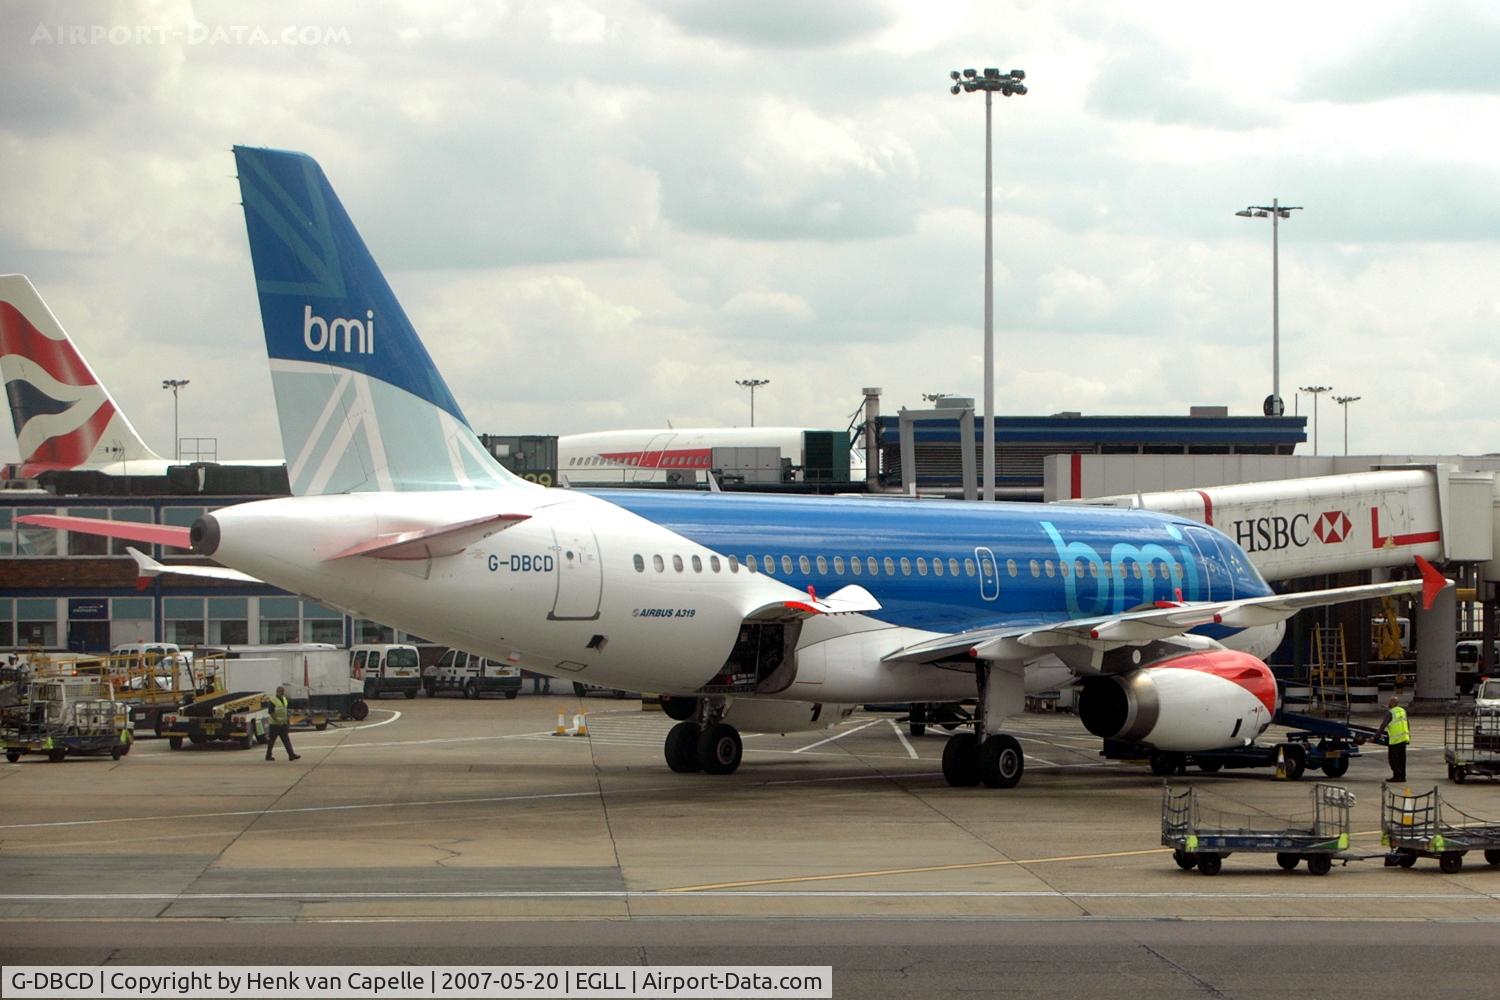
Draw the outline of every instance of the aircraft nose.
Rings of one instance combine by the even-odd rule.
[[[217,550],[220,543],[220,526],[213,515],[206,514],[197,518],[190,528],[190,540],[193,551],[199,555],[212,556]]]

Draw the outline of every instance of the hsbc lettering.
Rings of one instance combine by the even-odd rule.
[[[1235,542],[1247,553],[1306,547],[1312,538],[1309,529],[1310,516],[1306,514],[1299,514],[1291,517],[1273,516],[1233,521]]]

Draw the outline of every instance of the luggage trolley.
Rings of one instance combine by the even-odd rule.
[[[1462,868],[1464,855],[1470,850],[1483,850],[1486,862],[1500,867],[1500,823],[1475,817],[1443,801],[1436,786],[1428,793],[1416,794],[1407,789],[1397,790],[1386,784],[1383,789],[1381,818],[1382,844],[1388,848],[1387,863],[1410,869],[1419,857],[1438,858],[1440,870],[1448,874],[1456,873]]]
[[[1162,843],[1173,848],[1173,861],[1184,870],[1196,868],[1204,875],[1219,873],[1223,859],[1236,852],[1274,853],[1279,867],[1290,872],[1305,860],[1312,875],[1325,875],[1331,870],[1333,857],[1349,847],[1350,815],[1355,796],[1343,787],[1318,783],[1311,790],[1313,805],[1310,821],[1303,824],[1266,815],[1235,814],[1201,809],[1193,786],[1181,791],[1163,786]]]
[[[1449,780],[1461,784],[1471,775],[1491,777],[1500,776],[1500,711],[1490,709],[1461,711],[1445,718],[1444,752]]]

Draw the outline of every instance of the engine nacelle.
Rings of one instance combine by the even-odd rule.
[[[1096,736],[1141,744],[1168,751],[1212,750],[1248,744],[1269,726],[1277,709],[1277,688],[1274,676],[1264,662],[1249,654],[1231,649],[1189,652],[1161,660],[1128,673],[1084,678],[1078,704],[1078,715],[1088,731]]]

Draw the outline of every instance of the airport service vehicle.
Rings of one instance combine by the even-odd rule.
[[[1455,679],[1461,694],[1468,695],[1473,691],[1480,678],[1480,666],[1483,648],[1482,640],[1459,640],[1455,647],[1456,675]],[[1492,644],[1494,652],[1493,662],[1500,666],[1500,641],[1496,641]]]
[[[37,678],[33,677],[18,702],[0,712],[0,739],[8,761],[15,764],[24,754],[45,754],[50,761],[58,762],[71,755],[108,755],[116,760],[129,752],[133,737],[129,706],[115,699],[109,683],[87,678],[69,677]]]
[[[162,734],[168,739],[171,750],[182,750],[185,741],[195,745],[226,743],[241,749],[250,749],[257,741],[264,742],[269,732],[269,694],[259,691],[235,691],[199,699],[162,717]]]
[[[455,649],[448,649],[423,680],[423,685],[430,697],[449,691],[460,693],[464,698],[475,699],[490,693],[500,693],[508,700],[518,697],[522,683],[521,668]]]
[[[1475,711],[1500,714],[1500,678],[1487,678],[1481,680],[1475,694]]]
[[[1500,822],[1475,817],[1444,801],[1435,786],[1430,792],[1418,794],[1386,784],[1383,788],[1381,819],[1382,844],[1390,850],[1387,863],[1411,869],[1419,858],[1437,858],[1441,872],[1452,874],[1462,870],[1464,856],[1471,850],[1482,850],[1486,861],[1493,866],[1500,866]]]
[[[1245,814],[1203,809],[1196,788],[1174,790],[1170,785],[1163,788],[1162,843],[1173,848],[1173,861],[1183,870],[1197,869],[1205,875],[1215,875],[1221,870],[1223,860],[1235,852],[1274,853],[1279,867],[1292,872],[1304,861],[1310,874],[1322,876],[1330,872],[1334,858],[1349,848],[1351,810],[1355,796],[1342,787],[1318,783],[1311,788],[1312,807],[1310,815],[1284,820],[1261,813]]]
[[[303,722],[322,729],[329,716],[362,721],[368,714],[363,680],[351,677],[351,658],[348,652],[330,643],[288,643],[233,646],[225,650],[226,689],[274,691],[279,685],[286,689],[295,726]]]
[[[351,679],[362,682],[364,698],[373,699],[389,692],[399,693],[408,698],[414,698],[423,685],[418,651],[415,646],[400,644],[362,644],[351,647],[349,658]]]
[[[1077,678],[1079,719],[1091,732],[1173,753],[1246,745],[1270,725],[1279,701],[1274,678],[1261,658],[1278,644],[1286,619],[1302,608],[1421,592],[1429,599],[1448,582],[1424,563],[1423,579],[1277,595],[1228,536],[1182,516],[1113,508],[629,490],[547,490],[517,479],[484,450],[316,162],[298,153],[236,147],[238,174],[293,496],[220,508],[188,529],[31,514],[20,521],[178,546],[218,561],[231,578],[260,580],[474,653],[581,683],[685,698],[691,713],[669,732],[663,753],[672,771],[734,772],[742,760],[741,730],[780,732],[827,727],[855,703],[976,701],[972,728],[948,738],[942,770],[951,785],[1012,787],[1023,778],[1024,754],[1003,723],[1023,711],[1025,695]]]
[[[1486,706],[1472,710],[1456,712],[1445,718],[1445,748],[1444,753],[1449,780],[1462,785],[1470,776],[1500,777],[1500,706]],[[1485,685],[1495,685],[1497,681],[1487,680]]]
[[[1254,742],[1239,746],[1189,752],[1163,751],[1125,741],[1106,739],[1100,754],[1108,760],[1147,760],[1154,775],[1163,776],[1186,774],[1189,767],[1196,767],[1204,773],[1215,773],[1222,769],[1275,768],[1278,777],[1288,780],[1300,780],[1309,768],[1320,770],[1329,778],[1340,778],[1346,773],[1353,758],[1360,756],[1360,745],[1366,742],[1385,742],[1376,729],[1351,725],[1328,719],[1279,710],[1273,722],[1290,730],[1281,741],[1269,744]]]

